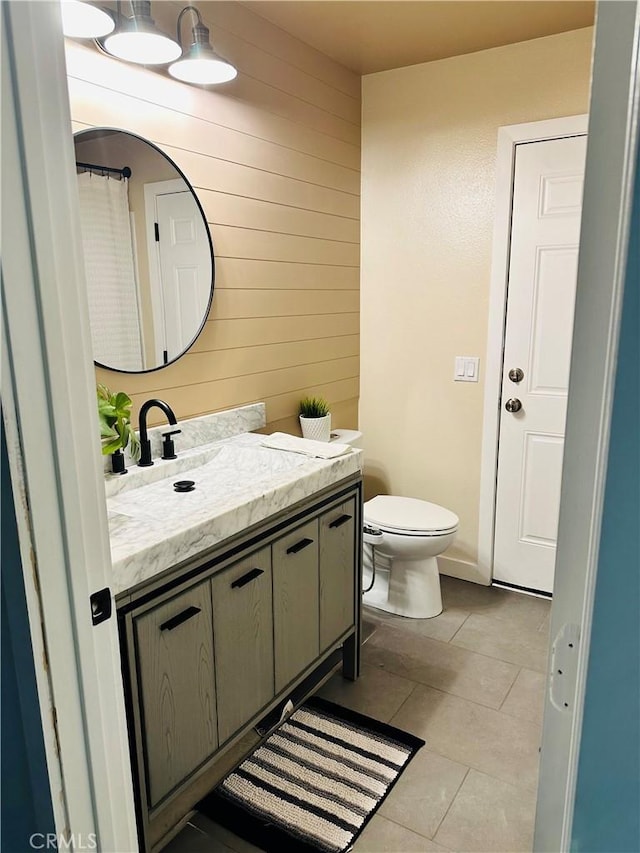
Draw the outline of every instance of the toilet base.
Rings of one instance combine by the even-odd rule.
[[[429,557],[422,560],[403,561],[396,559],[389,561],[391,565],[390,569],[379,568],[376,558],[376,578],[373,588],[363,595],[363,604],[398,615],[416,619],[433,618],[443,611],[438,566],[436,557]],[[365,566],[363,583],[364,589],[369,585],[371,577],[371,569]]]

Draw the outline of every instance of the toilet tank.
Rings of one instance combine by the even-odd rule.
[[[338,443],[349,445],[355,448],[362,448],[362,432],[357,430],[347,429],[332,429],[330,435],[330,441],[334,441]]]

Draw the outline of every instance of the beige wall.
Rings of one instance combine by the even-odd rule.
[[[151,395],[165,399],[182,418],[262,400],[266,402],[269,429],[297,429],[297,402],[305,393],[323,394],[331,404],[334,426],[356,426],[357,414],[359,351],[360,79],[353,74],[236,3],[198,3],[211,30],[215,48],[238,66],[237,80],[209,90],[183,84],[163,75],[111,59],[69,40],[67,58],[73,131],[93,126],[117,127],[137,133],[158,145],[177,163],[195,188],[207,216],[216,254],[216,290],[209,319],[194,348],[174,365],[156,372],[137,376],[98,370],[98,380],[131,394],[136,408]],[[183,4],[154,4],[155,18],[170,31]]]
[[[461,519],[458,537],[442,566],[447,573],[476,578],[484,358],[486,343],[493,218],[497,128],[501,126],[587,112],[593,28],[589,28],[449,59],[363,77],[362,235],[361,309],[362,316],[360,421],[367,461],[367,496],[384,492],[428,499],[453,509]],[[453,382],[455,355],[481,356],[481,380],[479,384]]]

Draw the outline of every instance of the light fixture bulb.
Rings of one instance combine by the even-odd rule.
[[[222,83],[234,79],[237,75],[236,69],[229,63],[217,56],[212,51],[210,56],[205,56],[204,52],[193,58],[189,55],[169,66],[169,72],[173,77],[185,82],[205,85]]]
[[[178,58],[182,52],[180,44],[162,32],[156,25],[150,13],[151,5],[150,0],[131,0],[132,16],[120,22],[115,32],[98,42],[108,53],[120,59],[138,64],[149,65],[166,64]]]
[[[118,58],[130,62],[147,65],[164,64],[174,60],[180,55],[181,50],[174,40],[160,33],[133,31],[118,31],[107,37],[104,42],[104,47],[109,53]]]
[[[63,0],[61,7],[63,30],[64,35],[71,38],[96,38],[107,35],[115,29],[115,22],[112,16],[106,11],[88,2],[81,0]]]

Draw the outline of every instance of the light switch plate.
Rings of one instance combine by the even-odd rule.
[[[454,381],[473,382],[478,382],[479,378],[479,357],[459,356],[455,358]]]

